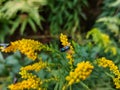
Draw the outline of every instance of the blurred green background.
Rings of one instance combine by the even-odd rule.
[[[28,38],[36,40],[40,40],[39,41],[46,44],[51,43],[51,47],[58,48],[58,44],[59,38],[60,33],[63,33],[71,37],[76,43],[72,43],[75,49],[76,54],[75,55],[76,61],[80,56],[82,60],[90,59],[88,60],[96,59],[96,58],[104,56],[110,59],[114,60],[115,64],[117,64],[119,68],[120,66],[120,48],[119,50],[120,42],[120,0],[0,0],[0,43],[7,43],[24,38]],[[31,62],[27,58],[22,56],[19,52],[15,52],[14,54],[9,53],[11,54],[0,53],[0,90],[7,90],[7,85],[13,82],[14,81],[12,81],[15,75],[19,72],[19,68],[22,66],[26,65]],[[98,83],[96,87],[95,84],[91,85],[87,82],[89,87],[90,85],[92,89],[93,90],[116,90],[113,85],[112,87],[111,85],[111,81],[108,79],[103,75],[102,78],[105,78],[99,84],[98,82],[100,79],[98,80],[92,80]],[[106,41],[104,37],[100,37],[103,32],[104,36],[108,36],[110,40]],[[51,57],[50,56],[43,53],[42,57],[46,58]],[[56,57],[53,54],[52,58]],[[112,48],[117,48],[115,52],[115,49]],[[107,45],[104,44],[107,43]],[[85,89],[80,89],[83,90]]]

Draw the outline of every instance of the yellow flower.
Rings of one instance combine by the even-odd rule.
[[[94,67],[91,65],[89,61],[85,62],[84,61],[79,63],[78,64],[74,71],[71,71],[67,77],[66,75],[66,80],[68,81],[68,85],[72,85],[73,83],[77,83],[82,80],[85,80],[91,73]]]
[[[113,78],[113,81],[117,89],[120,89],[120,77],[116,77],[118,78]]]
[[[68,39],[66,35],[63,35],[61,32],[60,39],[60,40],[63,46],[66,47],[64,46],[69,46],[70,48],[71,49],[67,50],[67,53],[66,58],[70,61],[68,62],[71,66],[71,70],[72,69],[72,65],[74,61],[73,56],[74,52],[73,48],[70,43],[69,41],[68,43]]]
[[[119,73],[118,67],[115,65],[113,61],[109,60],[108,61],[105,57],[101,57],[103,58],[99,59],[98,63],[100,67],[101,66],[105,68],[108,68],[106,67],[110,68],[111,71],[116,75],[120,74]]]
[[[26,66],[21,68],[21,70],[28,70],[26,71],[30,70],[35,71],[33,70],[38,71],[46,67],[47,65],[48,64],[44,62],[40,60],[40,61],[31,65]]]
[[[109,60],[108,61],[105,57],[101,57],[103,58],[99,59],[98,63],[100,67],[101,66],[105,68],[109,67],[107,68],[111,69],[109,70],[112,71],[115,76],[114,78],[113,76],[113,81],[116,86],[117,89],[120,89],[120,73],[118,68],[114,63],[113,61]]]
[[[18,50],[22,53],[26,55],[27,55],[27,57],[33,60],[35,60],[37,57],[37,52],[35,51],[39,51],[44,47],[43,44],[40,43],[40,42],[29,39],[21,39],[23,40],[19,40],[17,41],[11,42],[10,46],[6,47],[3,51],[3,52],[7,52],[5,53],[10,52],[16,52],[14,51]]]
[[[19,83],[9,85],[8,88],[11,90],[21,90],[28,89],[26,90],[31,89],[36,89],[37,90],[39,87],[40,89],[40,87],[42,83],[42,81],[38,78],[30,78],[26,80],[21,81],[23,82],[17,82]]]
[[[66,35],[63,35],[61,32],[60,39],[60,40],[63,46],[65,46],[69,45],[68,39]]]
[[[40,89],[43,82],[40,78],[37,78],[37,76],[32,74],[33,73],[29,73],[25,70],[23,69],[25,68],[21,68],[21,72],[19,72],[19,73],[23,79],[26,79],[20,82],[18,82],[14,84],[9,85],[8,88],[11,90],[21,90],[28,89],[26,90],[33,89],[39,90],[37,89],[39,88]]]

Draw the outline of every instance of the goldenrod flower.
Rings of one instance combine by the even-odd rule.
[[[8,88],[11,90],[21,90],[28,89],[26,90],[33,89],[40,90],[41,88],[41,86],[43,82],[40,78],[37,78],[37,76],[32,74],[33,73],[28,73],[28,71],[27,71],[22,68],[21,67],[21,72],[19,72],[19,73],[23,79],[26,79],[20,82],[18,82],[14,84],[9,85]],[[43,90],[44,90],[44,89],[43,88]]]
[[[113,78],[113,81],[116,86],[117,89],[120,89],[120,77],[115,77],[117,78]]]
[[[20,74],[22,78],[27,79],[32,78],[36,78],[38,76],[31,74],[33,73],[28,73],[28,71],[23,69],[22,67],[21,70],[19,73]]]
[[[60,39],[60,40],[63,46],[65,46],[69,45],[68,39],[66,35],[63,35],[61,32]]]
[[[101,57],[103,58],[99,59],[98,63],[100,67],[101,66],[105,68],[108,68],[106,67],[110,68],[110,69],[115,75],[119,75],[120,74],[118,68],[114,63],[113,61],[109,60],[108,61],[105,57]]]
[[[106,68],[108,67],[110,70],[111,71],[112,71],[115,76],[113,79],[114,84],[115,84],[117,89],[120,89],[120,73],[118,67],[115,65],[113,61],[109,60],[108,61],[105,57],[101,57],[103,58],[99,59],[98,64],[103,67]]]
[[[63,46],[66,47],[64,46],[69,46],[70,48],[71,49],[67,50],[67,53],[66,58],[70,61],[68,62],[71,66],[72,65],[74,61],[73,56],[74,52],[73,48],[70,43],[69,41],[68,43],[68,39],[66,35],[63,35],[61,32],[60,39],[60,40]]]
[[[36,89],[40,88],[41,84],[42,86],[42,80],[41,82],[40,78],[30,78],[26,80],[21,81],[23,82],[17,82],[19,83],[9,85],[8,88],[11,90],[22,90],[27,89],[27,90],[31,89],[35,89],[38,90]]]
[[[85,80],[91,73],[94,67],[94,66],[91,65],[89,61],[85,62],[84,61],[79,63],[78,62],[77,66],[74,71],[71,71],[67,77],[66,75],[66,80],[68,81],[68,85],[72,85],[73,83],[77,83],[81,81],[81,80]]]
[[[39,62],[32,64],[34,65],[29,65],[21,68],[21,70],[27,70],[28,71],[29,70],[34,71],[38,71],[46,67],[47,65],[48,64],[42,61],[39,61]]]
[[[67,52],[66,58],[70,61],[68,62],[71,66],[73,64],[74,60],[72,55],[68,53]]]
[[[44,47],[43,44],[40,43],[40,42],[29,39],[23,39],[21,40],[16,41],[12,42],[11,42],[10,46],[7,47],[2,51],[7,52],[16,52],[14,51],[18,50],[22,53],[26,55],[27,55],[27,57],[33,60],[35,60],[37,57],[37,52],[35,51],[39,51]]]

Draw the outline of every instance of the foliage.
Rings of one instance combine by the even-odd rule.
[[[98,16],[100,17],[109,16],[113,16],[118,14],[119,15],[120,15],[119,12],[119,0],[114,0],[116,1],[110,0],[104,0],[103,3],[102,11],[101,15]]]
[[[3,90],[7,90],[8,83],[9,84],[14,82],[14,78],[20,76],[16,73],[18,73],[21,66],[29,64],[31,62],[27,59],[29,58],[22,58],[22,54],[21,56],[20,52],[16,52],[13,54],[6,57],[5,58],[6,55],[1,53],[0,51],[0,69],[1,67],[0,76],[0,89]],[[27,61],[25,62],[23,64],[23,61]]]
[[[4,16],[7,21],[7,23],[5,23],[4,27],[1,28],[1,32],[5,31],[5,33],[0,37],[5,38],[8,34],[11,35],[12,35],[16,32],[14,31],[19,31],[20,35],[26,35],[25,30],[29,28],[26,27],[31,27],[31,30],[35,31],[33,32],[38,32],[38,28],[39,29],[43,30],[43,28],[47,29],[49,33],[49,29],[52,35],[55,34],[59,34],[63,30],[66,32],[70,32],[70,34],[74,35],[76,31],[81,31],[81,19],[86,19],[86,15],[83,12],[83,8],[88,6],[88,4],[87,0],[81,0],[83,1],[76,0],[72,1],[68,0],[67,1],[61,0],[60,1],[54,0],[21,0],[23,1],[17,0],[1,0],[0,3],[0,22]],[[41,21],[46,21],[45,23],[49,23],[49,25],[44,27],[44,23],[44,22]],[[8,28],[9,30],[4,30],[6,29],[4,28]],[[5,40],[1,40],[2,43]],[[46,6],[44,9],[43,6]],[[3,20],[2,23],[3,25]],[[44,17],[46,18],[43,18]]]
[[[6,90],[9,88],[14,88],[21,89],[21,88],[33,90],[33,89],[46,90],[80,90],[78,89],[85,90],[120,90],[120,84],[119,82],[120,78],[120,73],[119,69],[120,65],[120,47],[119,49],[120,43],[120,30],[119,32],[120,26],[120,5],[119,7],[120,1],[118,0],[103,0],[105,1],[100,0],[96,1],[99,3],[102,1],[102,5],[100,8],[102,9],[101,13],[96,20],[94,25],[91,30],[86,30],[85,34],[81,34],[81,37],[79,34],[82,28],[81,24],[82,20],[88,18],[92,17],[86,17],[84,12],[84,8],[88,7],[92,1],[82,0],[72,0],[74,1],[66,0],[7,0],[0,0],[0,43],[6,41],[6,37],[13,34],[19,30],[21,34],[26,35],[25,31],[27,30],[28,24],[34,32],[38,32],[38,28],[42,29],[42,25],[45,30],[43,32],[47,33],[54,35],[63,32],[73,37],[70,41],[66,35],[60,34],[60,42],[54,40],[48,44],[44,44],[40,42],[29,39],[15,40],[17,41],[12,42],[6,47],[0,47],[2,53],[0,53],[0,69],[1,67],[0,76],[0,90]],[[73,40],[75,34],[78,40],[80,40],[80,44]],[[14,52],[14,54],[11,53],[7,54],[3,52]],[[88,9],[90,13],[93,11]],[[43,24],[44,19],[46,21]],[[95,14],[97,13],[95,10]],[[84,38],[83,40],[80,38]],[[61,45],[57,45],[60,43]]]
[[[93,41],[97,46],[101,48],[105,48],[104,52],[110,52],[114,54],[112,55],[116,55],[116,48],[114,44],[110,39],[110,37],[106,34],[101,33],[103,32],[99,32],[101,31],[96,28],[93,29],[88,32],[86,37],[89,38],[92,34]]]
[[[104,17],[97,20],[98,23],[100,23],[100,22],[104,24],[108,29],[109,30],[111,31],[109,32],[116,34],[114,35],[118,35],[119,31],[120,20],[119,17],[115,17],[117,16],[113,17]]]
[[[46,3],[46,0],[21,0],[23,1],[13,0],[14,1],[8,0],[10,1],[5,1],[1,3],[2,6],[0,8],[0,13],[4,14],[0,17],[0,18],[4,17],[8,20],[9,20],[8,26],[9,24],[10,26],[9,30],[10,29],[8,32],[11,34],[12,34],[16,31],[14,30],[17,30],[19,26],[20,29],[20,34],[23,35],[24,31],[26,28],[27,24],[29,24],[34,32],[37,32],[37,28],[36,26],[40,27],[42,29],[41,21],[43,21],[43,17],[39,14],[42,7],[42,6],[46,5],[47,1]]]
[[[15,83],[8,86],[8,88],[13,89],[17,88],[22,89],[32,89],[53,90],[51,89],[58,90],[65,90],[74,89],[79,90],[77,89],[81,88],[81,90],[87,90],[102,89],[115,90],[115,88],[113,87],[120,88],[120,87],[119,83],[115,81],[119,75],[120,73],[120,72],[117,65],[115,65],[115,62],[109,59],[106,59],[108,58],[114,57],[114,53],[110,53],[108,57],[105,59],[104,55],[109,53],[104,53],[104,49],[108,47],[104,47],[94,46],[97,38],[95,40],[93,39],[94,44],[87,43],[84,45],[80,45],[74,42],[75,41],[69,42],[66,35],[61,34],[60,36],[60,40],[63,46],[62,48],[62,52],[56,47],[54,47],[54,44],[46,45],[42,44],[38,44],[37,49],[33,48],[33,50],[37,51],[41,50],[41,51],[38,56],[35,60],[30,59],[30,61],[32,60],[32,63],[21,67],[19,73],[22,77],[18,77],[18,82]],[[26,41],[21,40],[19,41],[12,42],[9,46],[1,50],[4,52],[8,52],[11,51],[15,52],[17,50],[31,58],[27,55],[33,55],[31,57],[35,57],[34,56],[31,51],[30,48],[31,47],[36,45],[30,43],[38,43],[37,41],[26,39]],[[105,35],[100,32],[99,31],[97,32],[94,28],[93,32],[97,34],[92,34],[94,38],[94,35],[98,34]],[[103,44],[103,42],[98,42],[99,38],[97,41],[98,44]],[[114,80],[113,82],[110,80]],[[21,43],[16,43],[19,42]],[[65,48],[68,47],[70,48]],[[117,55],[117,50],[116,53]]]
[[[114,1],[112,0],[106,0],[102,3],[104,4],[103,11],[99,17],[97,21],[96,19],[95,27],[100,28],[100,30],[110,35],[110,37],[113,37],[111,38],[117,42],[115,43],[119,43],[119,39],[118,38],[120,37],[119,34],[120,20],[120,11],[119,2],[120,4],[119,0]]]
[[[70,34],[74,34],[77,30],[80,31],[81,29],[80,30],[81,26],[81,21],[82,17],[84,19],[86,19],[86,17],[84,13],[83,12],[83,8],[88,6],[87,0],[72,0],[74,1],[66,0],[67,1],[61,0],[49,0],[48,3],[48,4],[50,8],[50,14],[48,20],[49,18],[50,25],[50,29],[52,34],[58,33],[62,32],[62,30],[69,32]]]
[[[9,26],[6,24],[8,24],[8,20],[7,20],[3,18],[1,19],[0,20],[0,42],[3,43],[4,42],[6,37],[9,33]],[[2,16],[1,14],[0,17]]]

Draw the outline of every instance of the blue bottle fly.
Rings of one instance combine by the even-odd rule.
[[[61,50],[59,51],[64,52],[70,49],[70,46],[66,46],[59,49]]]

